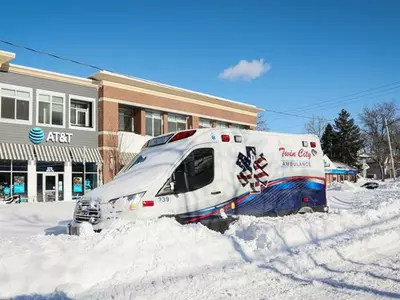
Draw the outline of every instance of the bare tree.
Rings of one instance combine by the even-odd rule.
[[[256,130],[259,131],[268,131],[267,123],[266,122],[263,114],[261,113],[260,112],[257,116],[257,126]]]
[[[386,118],[389,123],[394,124],[396,119],[396,110],[397,110],[395,101],[389,101],[376,104],[371,108],[366,107],[360,115],[360,118],[363,125],[363,132],[366,150],[377,163],[378,163],[381,175],[382,181],[385,181],[385,163],[389,155],[389,151],[385,121]]]
[[[121,171],[123,167],[121,164],[121,153],[126,152],[127,148],[129,148],[130,144],[123,143],[125,134],[132,132],[133,126],[133,117],[130,123],[123,124],[119,124],[118,131],[119,132],[115,132],[110,136],[111,142],[110,159],[110,163],[109,167],[111,172],[111,177],[112,179]],[[121,126],[124,128],[121,131]],[[118,122],[122,122],[119,119]]]
[[[305,130],[307,133],[316,135],[320,140],[325,130],[327,124],[326,120],[322,117],[313,115],[311,119],[305,124]]]

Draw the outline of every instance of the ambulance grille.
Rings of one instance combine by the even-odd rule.
[[[92,224],[93,225],[98,224],[100,221],[101,212],[100,210],[100,206],[98,203],[94,203],[90,201],[81,201],[77,203],[74,215],[74,218],[75,222],[79,223],[84,222],[88,222]]]

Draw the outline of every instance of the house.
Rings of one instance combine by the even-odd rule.
[[[348,181],[355,182],[357,181],[357,176],[360,172],[355,168],[351,167],[348,165],[341,162],[331,161],[326,154],[324,156],[325,173],[326,179],[326,183],[328,184],[335,181],[338,182]]]
[[[360,161],[363,165],[363,169],[362,176],[365,178],[369,178],[378,180],[382,180],[382,176],[380,168],[379,163],[375,161],[375,160],[371,154],[363,153],[358,156]],[[387,157],[383,164],[383,168],[384,178],[387,179],[392,177],[392,165],[390,157]],[[400,176],[400,161],[395,158],[395,164],[394,162],[396,173],[396,177]]]

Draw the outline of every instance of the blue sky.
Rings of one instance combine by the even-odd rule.
[[[162,1],[85,1],[75,0],[54,2],[13,0],[2,4],[2,16],[0,20],[0,38],[112,70],[122,73],[249,103],[265,109],[288,112],[303,106],[334,99],[371,88],[400,80],[400,1],[393,0],[377,1],[352,0],[324,1]],[[18,58],[13,63],[81,76],[87,76],[95,70],[31,53],[27,51],[0,44],[0,49],[15,52]],[[338,111],[344,106],[355,118],[364,106],[383,100],[400,99],[400,88],[341,103],[336,101],[317,108],[310,107],[300,114],[306,116],[317,114],[329,119],[336,117]],[[266,111],[265,117],[271,130],[296,133],[304,131],[305,118],[285,117]],[[226,69],[237,64],[243,60],[256,63],[248,65],[242,63],[238,72],[230,72],[228,78],[219,75]],[[232,76],[251,70],[249,77],[231,79]],[[260,77],[255,76],[264,69]],[[262,59],[263,64],[256,64]]]

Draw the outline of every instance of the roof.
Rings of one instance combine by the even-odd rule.
[[[125,88],[128,87],[145,89],[159,92],[163,92],[167,94],[180,96],[206,102],[215,103],[256,114],[265,110],[252,105],[220,97],[173,86],[139,78],[132,76],[120,74],[103,70],[92,75],[87,78],[75,76],[33,68],[12,64],[10,62],[15,59],[15,53],[8,52],[0,50],[0,64],[1,70],[5,71],[50,79],[83,85],[97,87],[99,82],[116,84],[117,85],[123,85]]]
[[[0,70],[6,72],[15,73],[34,77],[65,82],[97,88],[97,83],[95,83],[91,80],[87,78],[69,75],[62,73],[53,72],[41,69],[34,68],[15,64],[11,64],[10,62],[15,59],[15,55],[16,54],[0,50]]]
[[[354,170],[356,170],[356,168],[350,166],[344,163],[335,161],[332,161],[333,164],[336,169]]]
[[[324,155],[325,169],[330,170],[352,170],[356,171],[357,169],[346,164],[341,162],[335,161],[330,160],[328,156],[326,155]]]
[[[256,106],[220,97],[173,86],[139,78],[135,77],[111,72],[107,71],[100,71],[89,76],[89,78],[99,81],[103,81],[108,82],[147,89],[149,90],[153,90],[185,97],[198,99],[207,102],[217,101],[224,102],[225,105],[239,108],[243,110],[251,111],[255,113],[264,111],[264,109],[258,108]]]

